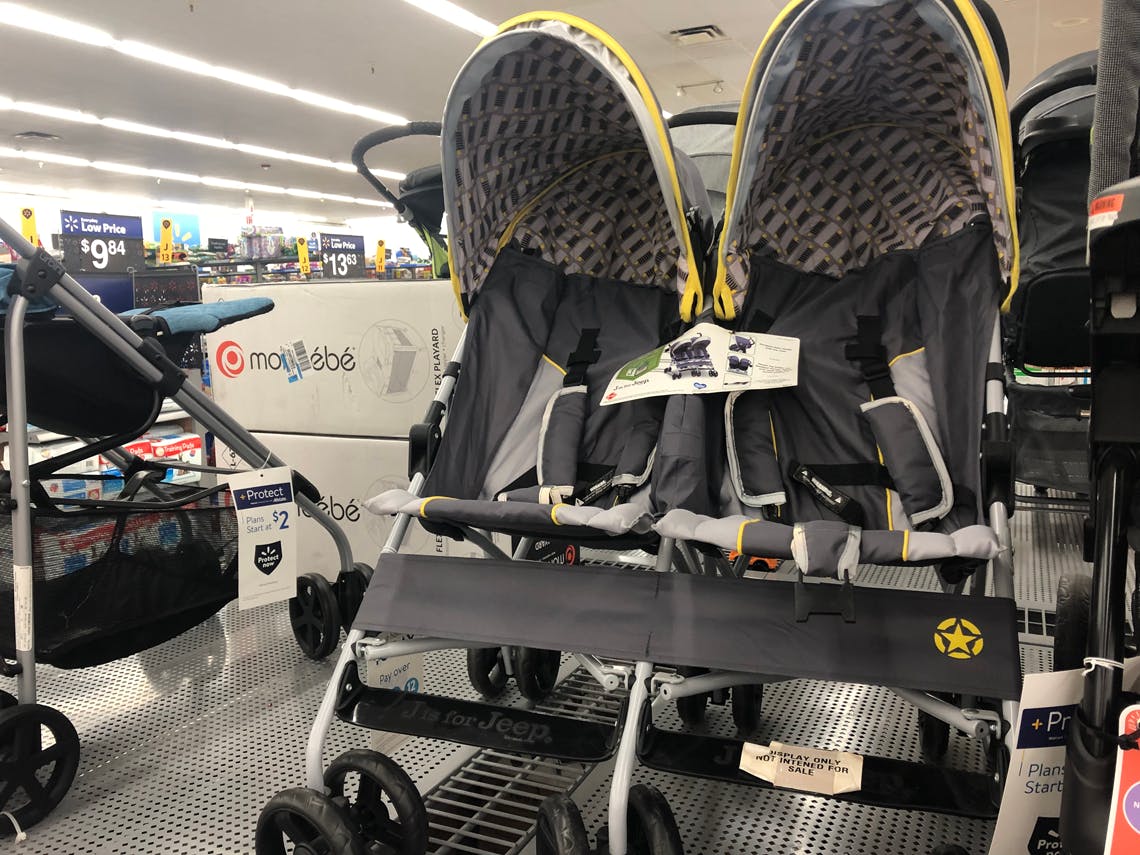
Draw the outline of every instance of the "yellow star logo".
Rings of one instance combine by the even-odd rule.
[[[984,646],[984,639],[980,630],[975,624],[965,618],[948,618],[939,623],[934,634],[934,642],[937,649],[948,657],[961,660],[973,658],[981,653]]]

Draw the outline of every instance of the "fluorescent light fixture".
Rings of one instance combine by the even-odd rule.
[[[277,195],[291,195],[339,202],[370,207],[392,207],[389,203],[377,200],[282,187],[213,176],[202,176],[181,172],[106,161],[90,161],[83,158],[46,151],[24,150],[0,146],[0,158],[21,159],[41,163],[47,163],[86,168],[115,173],[195,184],[218,188]]]
[[[382,124],[406,124],[408,119],[395,114],[303,89],[293,88],[281,82],[239,70],[211,64],[202,60],[132,39],[117,39],[105,31],[59,16],[48,14],[18,3],[2,2],[0,6],[0,24],[33,31],[40,35],[63,38],[95,47],[108,48],[130,58],[159,65],[173,71],[205,76],[268,94],[284,97],[315,107],[356,116]]]
[[[418,8],[451,24],[462,28],[484,38],[496,32],[497,26],[489,21],[480,17],[448,0],[403,0],[408,4]]]
[[[38,103],[21,101],[0,95],[0,111],[16,111],[38,116],[86,124],[96,124],[115,130],[143,135],[173,139],[191,144],[236,151],[262,157],[333,169],[343,172],[356,172],[353,164],[247,143],[238,143],[222,138],[213,137],[180,130],[168,129],[119,118],[102,117],[72,109]],[[384,169],[372,169],[379,177],[401,180],[405,177],[403,173]]]

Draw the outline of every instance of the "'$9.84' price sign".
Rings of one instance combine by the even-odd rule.
[[[80,248],[83,253],[90,255],[94,267],[98,270],[106,270],[112,256],[125,256],[127,252],[126,241],[122,239],[107,239],[99,238],[91,239],[83,238],[80,243]]]

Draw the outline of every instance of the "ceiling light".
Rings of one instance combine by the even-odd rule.
[[[17,133],[13,135],[14,139],[22,141],[41,142],[55,142],[61,140],[58,135],[42,131],[29,130]]]
[[[346,203],[371,207],[392,207],[389,203],[377,200],[281,187],[212,176],[200,176],[182,172],[144,167],[107,161],[90,161],[83,158],[44,151],[32,151],[0,146],[0,158],[22,159],[36,162],[42,167],[46,163],[94,169],[113,173],[156,178],[220,188],[279,195],[289,195],[326,198]]]
[[[1078,27],[1088,23],[1090,19],[1087,17],[1070,17],[1053,21],[1053,27],[1062,29]]]
[[[722,94],[724,91],[724,86],[722,82],[719,81],[713,85],[713,92],[716,94]]]
[[[684,97],[685,93],[685,88],[682,86],[678,86],[675,91],[676,96],[680,98],[680,97]]]
[[[0,111],[8,110],[87,124],[97,124],[114,130],[176,140],[192,144],[232,150],[259,156],[333,169],[348,173],[357,171],[351,163],[343,162],[246,143],[237,143],[229,140],[178,130],[168,129],[114,117],[99,117],[92,114],[55,106],[16,100],[0,95]],[[372,169],[379,177],[401,180],[405,177],[403,173],[384,169]]]
[[[47,14],[17,3],[2,2],[0,6],[0,24],[34,31],[40,35],[63,38],[96,47],[108,48],[128,57],[164,66],[170,70],[209,77],[265,93],[284,97],[319,108],[361,117],[382,124],[405,124],[409,120],[395,114],[302,89],[296,89],[277,81],[235,69],[219,66],[156,46],[129,39],[117,39],[104,31],[58,16]]]
[[[480,17],[448,0],[405,0],[403,1],[445,21],[484,38],[491,35],[497,31],[497,26],[489,21]]]

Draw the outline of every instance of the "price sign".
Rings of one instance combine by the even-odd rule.
[[[363,236],[331,234],[321,234],[319,239],[323,278],[363,278],[365,267],[364,240]]]
[[[296,245],[298,257],[298,263],[301,274],[307,277],[311,274],[311,265],[308,247],[307,239],[303,237],[296,237]]]
[[[61,211],[62,245],[65,267],[69,272],[124,273],[143,269],[145,265],[142,235],[141,218],[67,211]]]
[[[215,253],[228,253],[228,240],[224,238],[208,238],[207,243],[208,251]]]

